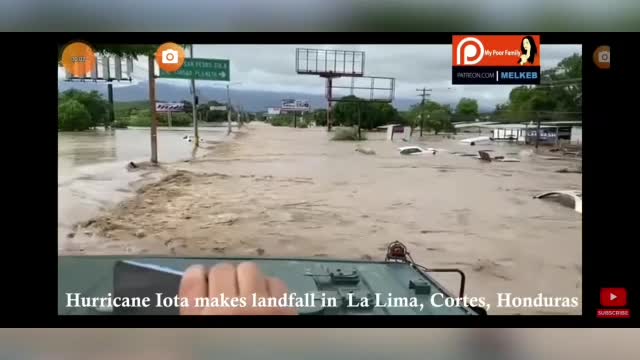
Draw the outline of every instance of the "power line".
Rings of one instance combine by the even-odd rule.
[[[417,89],[415,90],[422,93],[418,95],[422,98],[421,103],[421,113],[420,117],[421,121],[420,128],[420,136],[421,138],[423,134],[424,122],[424,106],[426,97],[432,95],[427,93],[432,91],[432,89],[423,88],[421,89]]]

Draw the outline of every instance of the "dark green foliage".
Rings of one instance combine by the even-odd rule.
[[[508,103],[497,105],[490,119],[495,121],[519,123],[523,122],[540,120],[557,120],[561,121],[572,120],[581,120],[582,102],[582,60],[581,55],[575,54],[560,61],[557,67],[542,71],[542,86],[520,86],[515,88],[510,92]]]
[[[334,126],[358,126],[358,110],[360,113],[361,128],[366,129],[373,129],[386,124],[399,123],[403,121],[397,110],[390,103],[374,102],[369,102],[354,96],[347,96],[342,99],[342,101],[337,103],[334,110]],[[326,113],[324,113],[325,119],[321,124],[326,124]],[[320,125],[320,123],[316,121],[316,124]]]
[[[58,100],[63,102],[72,99],[81,103],[90,114],[90,127],[95,127],[108,121],[108,112],[109,110],[108,103],[98,91],[85,92],[80,90],[71,89],[62,93]]]
[[[64,131],[80,131],[89,129],[91,126],[91,115],[82,103],[74,99],[65,99],[60,102],[58,106],[58,129]]]

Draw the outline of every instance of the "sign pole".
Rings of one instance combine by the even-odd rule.
[[[199,147],[199,138],[198,129],[197,114],[196,116],[197,110],[197,103],[196,105],[197,100],[195,82],[195,76],[191,76],[191,86],[193,94],[193,114],[194,134],[195,138],[194,147]],[[190,49],[190,56],[193,60],[193,44],[191,44]]]
[[[231,134],[232,130],[231,123],[231,104],[230,95],[229,84],[227,84],[227,109],[228,127],[228,131],[227,135]]]
[[[539,146],[540,138],[541,119],[541,118],[540,114],[536,112],[537,122],[537,126],[535,144],[535,149],[537,150]]]
[[[168,126],[171,127],[172,127],[172,113],[170,110],[168,113]]]
[[[154,71],[155,63],[155,55],[148,55],[149,83],[149,94],[151,109],[151,164],[158,164],[157,151],[157,123],[156,110],[155,77],[155,69]]]
[[[112,82],[108,82],[108,97],[109,109],[108,119],[109,123],[107,125],[105,122],[105,129],[106,129],[111,126],[113,126],[114,118],[115,118],[114,111],[113,89],[113,85]]]

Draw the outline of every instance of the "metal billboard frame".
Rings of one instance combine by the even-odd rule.
[[[371,86],[355,86],[356,78],[351,78],[351,86],[344,86],[336,85],[332,82],[327,84],[327,87],[325,95],[328,101],[335,102],[343,102],[342,98],[351,95],[356,95],[352,92],[355,90],[366,90],[370,91],[370,98],[360,100],[360,102],[373,102],[392,103],[395,97],[395,78],[391,77],[362,76],[357,78],[358,80],[363,79],[371,79]],[[347,89],[351,91],[351,94],[339,97],[335,97],[334,90],[338,89]],[[376,87],[375,80],[386,80],[390,82],[390,87]],[[390,91],[387,97],[381,98],[375,97],[374,92],[376,90]],[[345,100],[351,102],[354,100]]]
[[[364,51],[346,50],[314,49],[305,48],[296,48],[296,72],[299,74],[314,75],[318,75],[322,77],[338,77],[342,76],[357,77],[364,75],[365,55]],[[331,54],[333,59],[330,60]]]

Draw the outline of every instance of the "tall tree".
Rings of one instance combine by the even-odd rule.
[[[61,100],[64,101],[70,99],[74,99],[83,105],[90,115],[90,127],[95,127],[107,120],[108,110],[108,104],[107,102],[98,91],[85,92],[80,90],[72,89],[62,92]]]
[[[463,97],[459,101],[455,108],[456,119],[462,121],[471,121],[475,119],[479,116],[479,108],[477,100]]]
[[[58,105],[58,128],[63,131],[80,131],[88,129],[91,125],[91,116],[83,104],[72,98],[66,98]]]
[[[558,62],[556,67],[542,71],[541,85],[515,87],[510,93],[508,102],[497,107],[494,117],[500,120],[510,122],[521,122],[534,121],[540,116],[545,120],[581,120],[582,96],[582,57],[578,54],[574,54]]]

